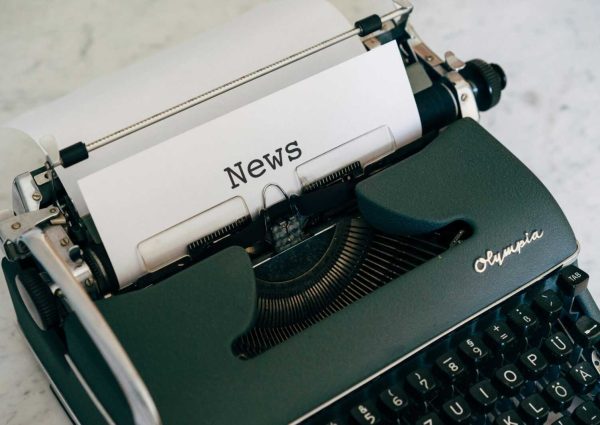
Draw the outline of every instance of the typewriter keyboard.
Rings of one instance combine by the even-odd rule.
[[[475,319],[319,413],[309,420],[309,424],[350,425],[407,424],[424,425],[451,424],[490,424],[507,425],[530,424],[600,424],[600,357],[593,348],[600,345],[600,324],[583,312],[576,296],[586,288],[588,275],[574,266],[567,266],[547,280],[537,283]]]

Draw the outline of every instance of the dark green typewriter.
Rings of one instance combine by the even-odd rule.
[[[564,214],[544,185],[498,141],[476,122],[480,114],[498,103],[507,80],[500,66],[477,59],[464,62],[449,52],[441,59],[422,42],[408,22],[412,6],[399,2],[395,11],[359,20],[351,30],[280,61],[108,136],[99,144],[79,142],[61,150],[58,158],[14,179],[14,210],[0,216],[0,238],[6,257],[2,263],[18,322],[56,397],[75,424],[345,424],[362,425],[395,424],[600,424],[599,354],[600,313],[587,289],[588,275],[577,267],[578,243]],[[253,215],[242,216],[186,245],[184,256],[122,285],[91,216],[79,213],[56,170],[94,159],[92,151],[193,107],[215,94],[223,93],[351,37],[359,37],[368,51],[392,44],[407,70],[423,136],[366,165],[356,160],[336,165],[336,169]]]

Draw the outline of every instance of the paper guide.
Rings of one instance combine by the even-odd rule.
[[[370,143],[398,146],[419,138],[421,130],[419,116],[402,60],[395,43],[390,43],[349,60],[179,135],[82,179],[78,184],[122,286],[160,265],[160,254],[164,254],[164,261],[170,261],[183,254],[187,244],[230,223],[233,216],[247,212],[255,216],[263,206],[262,192],[265,186],[275,182],[289,195],[299,193],[303,185],[297,171],[323,154],[343,145],[335,157],[341,167],[365,154],[363,145],[356,141],[348,143],[365,134]],[[140,245],[149,240],[153,244],[151,264],[140,255]],[[280,197],[269,197],[266,204],[274,203]],[[223,204],[225,213],[212,209]],[[174,233],[165,233],[169,228],[181,235],[173,238]]]

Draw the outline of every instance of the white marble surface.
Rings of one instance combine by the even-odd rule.
[[[508,74],[509,85],[499,106],[483,116],[482,122],[542,179],[564,209],[582,245],[580,264],[590,272],[592,292],[600,299],[600,264],[596,256],[600,253],[600,98],[600,3],[596,0],[561,1],[553,0],[508,1],[446,0],[415,0],[414,24],[421,35],[439,54],[450,48],[463,58],[479,57],[500,63]],[[88,81],[220,23],[248,9],[261,0],[173,0],[167,1],[137,0],[120,1],[80,0],[76,2],[65,0],[0,0],[0,122],[70,91]],[[65,424],[67,420],[49,390],[43,375],[37,367],[17,329],[5,285],[0,281],[0,424]],[[349,15],[357,18],[372,12],[373,0],[334,0]],[[0,145],[0,179],[4,179],[14,163],[24,156],[24,152],[14,152],[8,157],[7,146]],[[7,194],[0,193],[0,206],[6,205]]]

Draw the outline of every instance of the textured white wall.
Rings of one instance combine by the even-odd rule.
[[[600,284],[595,283],[600,270],[597,258],[600,251],[600,57],[597,52],[600,42],[600,3],[594,0],[567,2],[555,0],[492,0],[483,2],[475,0],[415,0],[413,23],[423,38],[438,54],[450,49],[465,59],[479,57],[502,64],[507,74],[509,85],[499,106],[483,116],[482,123],[533,170],[545,183],[558,200],[572,224],[582,245],[580,265],[591,272],[591,289],[600,300]],[[224,22],[257,4],[260,0],[179,0],[161,1],[141,0],[113,1],[89,0],[0,0],[0,122],[70,91],[90,80],[185,39],[196,33]],[[37,368],[16,328],[5,285],[0,281],[0,424],[65,424],[66,419],[51,395],[43,375]],[[386,0],[334,0],[335,4],[353,19],[375,11],[385,11]],[[21,160],[25,153],[19,151],[8,154],[8,146],[0,144],[0,181],[10,176],[8,163]],[[7,194],[0,194],[0,206],[5,205]]]

